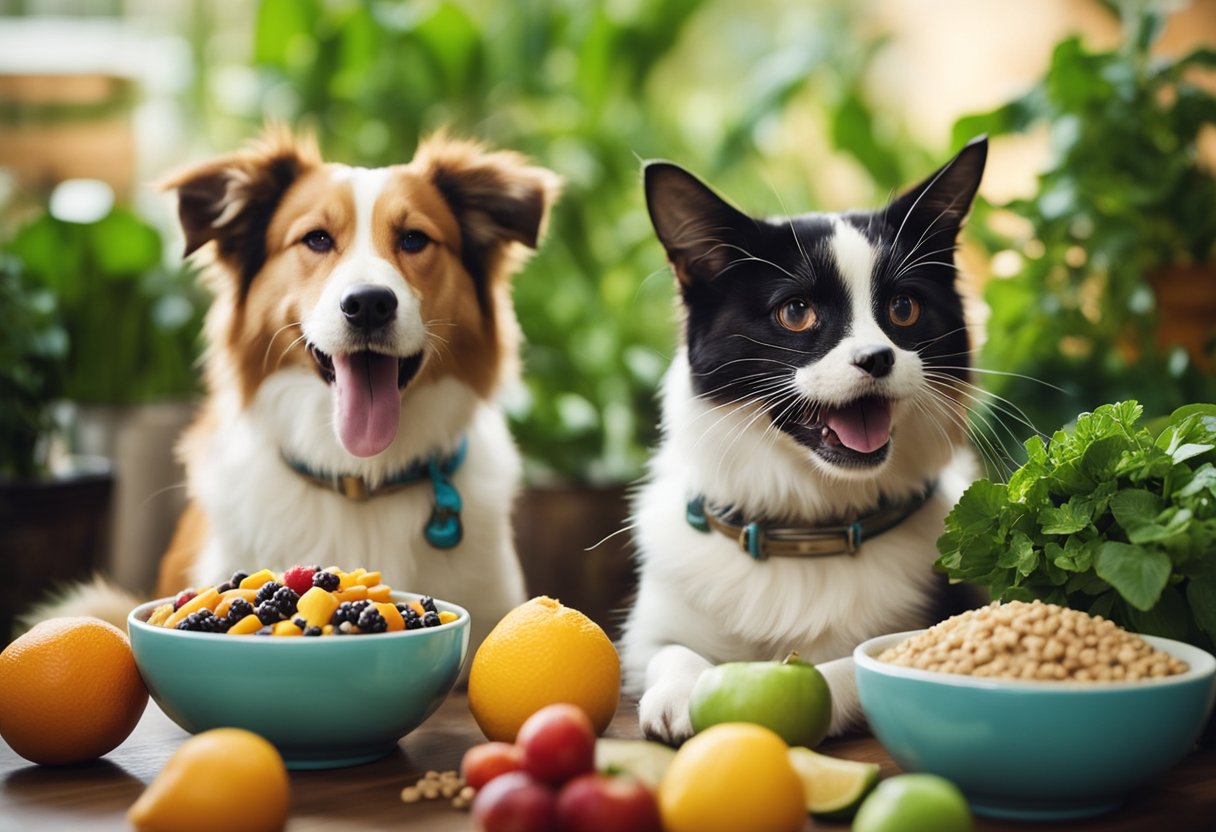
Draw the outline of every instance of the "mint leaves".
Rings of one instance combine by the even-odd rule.
[[[1037,598],[1107,616],[1128,629],[1185,640],[1210,650],[1216,642],[1216,403],[1179,408],[1156,432],[1139,423],[1143,410],[1134,400],[1105,406],[1080,416],[1071,432],[1059,431],[1046,444],[1037,436],[1024,443],[1029,460],[1003,484],[981,479],[969,487],[947,519],[937,563],[952,579],[984,585],[1000,600]]]

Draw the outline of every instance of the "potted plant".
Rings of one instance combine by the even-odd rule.
[[[969,230],[993,255],[1018,264],[1008,275],[990,278],[984,294],[992,315],[979,365],[993,372],[982,377],[999,410],[1016,404],[1036,427],[1049,428],[1104,402],[1136,398],[1151,415],[1165,415],[1187,401],[1216,399],[1216,210],[1216,178],[1198,157],[1200,131],[1216,122],[1216,97],[1191,79],[1194,72],[1216,67],[1216,50],[1201,48],[1177,59],[1155,58],[1151,52],[1165,20],[1146,3],[1108,5],[1124,22],[1123,42],[1113,50],[1088,50],[1077,36],[1058,43],[1044,78],[1021,96],[989,112],[963,118],[954,127],[955,140],[985,132],[992,136],[1024,132],[1046,124],[1051,147],[1034,195],[999,206],[979,204]],[[1026,232],[1012,237],[997,231],[1001,213],[1020,216]]]
[[[112,191],[101,182],[72,181],[59,185],[49,202],[56,210],[44,210],[19,227],[4,247],[22,262],[29,284],[53,296],[68,345],[55,392],[66,405],[67,446],[72,453],[112,460],[118,473],[112,541],[104,564],[119,583],[139,591],[152,583],[156,562],[168,541],[183,501],[180,490],[168,488],[182,479],[170,450],[189,417],[198,383],[194,365],[204,301],[189,272],[164,265],[165,251],[159,230],[127,206],[114,203]],[[73,197],[72,188],[85,190]]]
[[[67,336],[58,319],[54,294],[30,280],[17,257],[0,254],[0,539],[7,578],[0,587],[0,646],[8,642],[14,617],[38,590],[45,590],[54,581],[84,577],[97,565],[102,554],[113,479],[107,466],[59,466],[53,474],[47,457],[54,426],[50,407],[57,397],[67,351]]]

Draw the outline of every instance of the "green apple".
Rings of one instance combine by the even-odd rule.
[[[694,731],[699,732],[712,725],[728,722],[751,722],[770,728],[791,746],[814,747],[826,736],[831,716],[831,695],[825,679],[813,665],[802,661],[793,653],[783,661],[724,663],[703,672],[694,686],[690,699],[690,717]]]
[[[957,787],[948,780],[932,774],[918,773],[898,775],[881,782],[863,802],[857,812],[852,829],[856,832],[970,832],[973,828],[972,816],[965,799]]]

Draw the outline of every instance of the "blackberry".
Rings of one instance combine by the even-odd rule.
[[[254,612],[254,606],[243,598],[237,598],[232,601],[229,607],[227,615],[228,619],[234,624]]]
[[[224,633],[231,626],[231,622],[225,617],[222,618],[214,615],[211,610],[203,609],[187,616],[177,624],[176,628],[182,630],[209,633]]]
[[[331,617],[331,622],[336,628],[344,622],[348,622],[353,625],[357,625],[358,618],[365,606],[365,602],[341,602]]]
[[[278,605],[272,600],[265,600],[257,605],[255,612],[262,624],[267,625],[271,625],[287,617],[281,611]]]
[[[323,589],[330,592],[336,591],[340,583],[340,578],[336,573],[323,571],[318,571],[314,573],[312,580],[312,585]]]
[[[244,571],[235,571],[232,575],[229,581],[234,587],[238,587],[249,575]]]
[[[434,600],[431,596],[422,596],[419,600],[420,605],[423,607],[424,611],[438,613]]]
[[[306,620],[302,617],[297,617],[291,620],[300,630],[305,631],[309,628]]]
[[[221,594],[235,588],[233,583],[230,580],[216,586],[217,591]]]
[[[402,615],[404,621],[405,629],[409,630],[423,628],[422,619],[411,606],[404,604],[399,604],[398,608]]]
[[[279,588],[274,594],[272,599],[279,608],[285,617],[291,617],[296,613],[298,601],[300,596],[292,589],[284,586]]]
[[[441,622],[438,613],[432,610],[427,612],[422,618],[422,623],[424,627],[432,627],[439,626]]]
[[[317,626],[312,626],[308,627],[305,627],[302,634],[305,636],[318,636],[322,635],[322,628]]]
[[[255,606],[260,605],[265,601],[270,600],[282,586],[279,582],[269,581],[259,588],[254,602]]]
[[[369,606],[362,611],[358,618],[357,625],[360,630],[366,633],[377,633],[387,631],[387,622],[378,609]]]

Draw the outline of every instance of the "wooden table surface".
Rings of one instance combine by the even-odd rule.
[[[432,832],[468,832],[474,827],[468,814],[454,809],[444,799],[404,805],[399,792],[427,771],[457,769],[465,749],[483,739],[470,716],[464,695],[453,694],[428,722],[400,742],[398,751],[380,761],[348,769],[292,772],[292,807],[287,832],[327,829],[356,831],[414,827]],[[46,768],[27,763],[0,741],[0,831],[24,830],[126,830],[125,812],[186,736],[152,701],[134,733],[117,749],[97,763],[67,768]],[[1120,810],[1093,820],[1063,824],[1024,824],[976,818],[977,832],[1084,830],[1088,832],[1184,832],[1216,829],[1216,747],[1195,752],[1167,776],[1131,796]],[[819,750],[836,756],[880,763],[884,777],[900,771],[872,736],[857,736],[825,742]],[[640,736],[632,702],[625,701],[605,735],[635,739]],[[846,830],[847,825],[808,822],[808,829]]]

